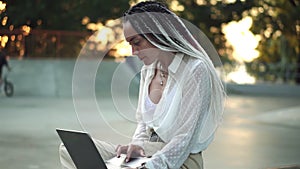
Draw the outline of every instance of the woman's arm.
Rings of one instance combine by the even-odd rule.
[[[116,149],[117,156],[119,156],[122,154],[127,154],[126,160],[128,160],[132,157],[139,156],[144,156],[144,149],[143,145],[144,141],[148,140],[148,136],[146,130],[146,124],[143,122],[142,117],[141,110],[143,93],[142,89],[144,84],[145,84],[145,70],[144,72],[142,68],[141,75],[139,94],[138,105],[136,112],[136,114],[137,126],[135,132],[132,138],[132,141],[127,145],[119,145]]]
[[[145,69],[142,69],[141,72],[141,76],[139,90],[139,94],[138,105],[136,113],[137,126],[134,134],[132,138],[131,144],[138,145],[142,147],[143,147],[143,142],[146,140],[148,140],[148,136],[146,130],[146,125],[143,121],[141,112],[142,110],[141,106],[143,105],[142,100],[144,94],[143,92],[143,88],[145,84],[145,76],[146,72]]]
[[[183,88],[183,92],[181,100],[181,104],[179,112],[180,117],[179,117],[173,122],[174,126],[171,126],[171,130],[175,130],[172,138],[162,150],[153,155],[152,160],[146,163],[146,167],[150,169],[173,168],[180,168],[191,152],[193,147],[198,140],[201,134],[205,134],[211,131],[206,131],[202,128],[207,123],[209,103],[210,103],[210,88],[209,75],[207,69],[203,63],[198,65],[195,71],[190,77],[184,84]],[[209,139],[210,137],[206,138]]]
[[[138,124],[134,134],[132,138],[131,144],[137,145],[143,148],[143,142],[149,139],[149,138],[146,131],[146,127],[145,123],[141,122],[139,123]]]

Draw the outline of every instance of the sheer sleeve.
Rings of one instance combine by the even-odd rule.
[[[150,169],[175,168],[180,168],[184,162],[188,157],[196,143],[198,144],[201,133],[205,133],[208,131],[203,131],[203,125],[206,125],[208,110],[211,97],[210,94],[210,79],[208,71],[206,66],[202,62],[196,66],[196,67],[192,73],[187,77],[182,90],[182,94],[181,98],[175,98],[181,100],[180,105],[179,116],[173,124],[172,130],[175,131],[172,135],[172,139],[166,145],[162,150],[153,155],[152,159],[146,163],[146,167]],[[202,146],[199,151],[203,150],[205,146]],[[207,144],[204,142],[207,140],[204,140],[203,144]],[[208,140],[211,137],[207,137]]]
[[[136,114],[137,126],[134,134],[132,138],[131,144],[138,145],[142,147],[143,147],[143,142],[147,140],[148,140],[148,136],[146,130],[146,125],[143,121],[142,119],[141,108],[142,104],[143,90],[142,91],[143,86],[145,83],[145,69],[142,69],[141,74],[141,78],[139,88],[139,94],[138,105]]]

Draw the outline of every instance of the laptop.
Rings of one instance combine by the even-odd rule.
[[[122,167],[118,166],[107,166],[97,149],[93,141],[88,133],[79,131],[60,129],[56,129],[57,132],[60,138],[65,146],[73,161],[77,169],[119,169]]]
[[[71,130],[60,129],[56,129],[59,136],[65,146],[73,161],[77,169],[120,169],[129,167],[131,168],[135,168],[146,162],[152,158],[146,157],[139,157],[131,158],[129,162],[125,162],[126,155],[122,153],[120,157],[114,157],[106,161],[104,161],[97,149],[90,135],[86,132]]]

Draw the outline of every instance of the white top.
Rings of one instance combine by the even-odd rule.
[[[147,113],[144,114],[149,114],[153,115],[156,108],[156,104],[152,102],[152,101],[149,96],[148,94],[145,99],[145,109]]]
[[[161,139],[166,143],[166,146],[152,156],[151,160],[146,163],[146,167],[150,169],[171,168],[173,169],[180,168],[191,152],[192,153],[197,153],[206,149],[213,139],[213,136],[218,124],[214,119],[213,114],[208,111],[209,110],[211,95],[210,86],[211,84],[207,66],[199,59],[193,57],[185,56],[181,53],[177,53],[174,58],[168,69],[169,74],[163,94],[152,115],[148,117],[147,112],[146,100],[148,96],[149,85],[154,75],[155,67],[156,63],[147,66],[143,66],[141,73],[140,89],[138,106],[136,115],[138,123],[135,133],[132,140],[132,144],[143,146],[143,142],[148,140],[149,136],[147,131],[149,127],[153,128]]]
[[[145,99],[145,103],[144,108],[145,106],[144,118],[151,119],[152,119],[156,108],[157,104],[153,103],[148,94]],[[149,127],[151,126],[146,126]]]
[[[153,102],[149,96],[148,94],[145,98],[145,101],[143,117],[144,121],[148,122],[147,123],[147,128],[153,128],[156,126],[153,124],[154,120],[153,119],[155,111],[156,111],[157,104],[153,103]],[[170,106],[171,102],[172,104],[172,99],[174,96],[175,92],[175,88],[173,88],[168,95],[169,96],[165,98],[167,99],[165,102],[167,106]],[[149,87],[150,86],[146,87],[149,88]]]

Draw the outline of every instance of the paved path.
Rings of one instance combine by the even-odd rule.
[[[0,169],[60,169],[57,150],[60,141],[55,132],[56,127],[82,130],[77,117],[78,116],[82,124],[94,137],[115,143],[126,143],[134,130],[135,124],[131,122],[131,116],[125,113],[126,121],[123,117],[124,114],[117,113],[113,103],[109,98],[102,98],[97,101],[97,109],[95,109],[95,102],[91,100],[81,100],[76,115],[72,99],[68,98],[28,97],[19,97],[7,98],[1,95],[0,100]],[[230,95],[227,101],[223,124],[218,131],[215,140],[204,153],[205,165],[206,169],[262,169],[295,165],[300,165],[300,97],[278,97],[254,96]]]

